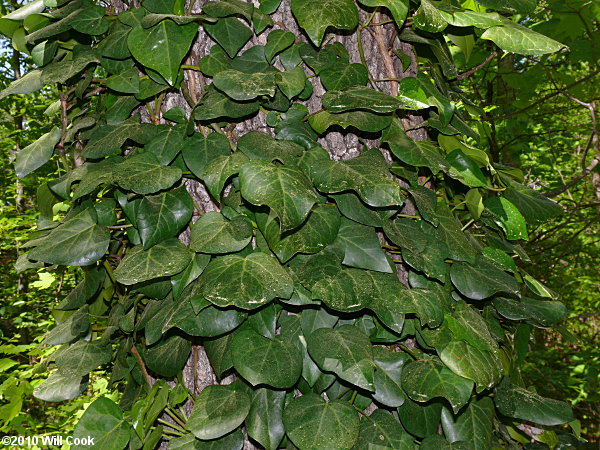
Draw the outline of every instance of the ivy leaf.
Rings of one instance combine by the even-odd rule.
[[[364,109],[379,113],[389,113],[401,108],[403,105],[401,101],[384,93],[367,88],[361,87],[351,87],[343,91],[330,91],[324,94],[322,100],[323,108],[334,113],[358,109]]]
[[[399,186],[386,172],[387,164],[378,149],[371,149],[352,159],[339,161],[321,160],[309,168],[310,176],[315,185],[321,192],[334,193],[350,190],[354,190],[364,202],[373,207],[381,207],[393,205],[402,205],[404,199]]]
[[[233,100],[210,85],[206,88],[206,92],[202,97],[194,110],[194,118],[197,120],[209,120],[217,118],[225,117],[234,119],[244,117],[252,114],[259,110],[259,101],[238,102]]]
[[[292,167],[277,165],[257,160],[252,160],[242,166],[240,173],[241,193],[244,199],[255,205],[267,205],[278,215],[283,231],[295,228],[303,222],[318,199],[311,188],[311,183],[301,171]]]
[[[395,244],[404,249],[406,249],[412,253],[417,254],[422,253],[431,242],[430,238],[422,231],[419,221],[401,217],[396,219],[393,221],[384,222],[384,231],[386,236]]]
[[[176,83],[181,62],[189,50],[198,30],[198,26],[192,23],[184,25],[178,25],[170,20],[164,20],[158,24],[146,29],[139,26],[132,29],[127,38],[128,47],[134,58],[144,66],[156,71],[172,86]]]
[[[57,371],[53,373],[43,382],[36,387],[33,392],[33,396],[41,400],[49,402],[60,402],[72,399],[84,392],[87,387],[89,379],[88,377],[68,377],[64,376]]]
[[[288,438],[298,447],[302,449],[325,448],[353,448],[358,439],[360,423],[354,408],[348,402],[337,400],[327,402],[317,395],[311,393],[291,400],[285,408],[283,415],[283,421]]]
[[[192,138],[184,141],[185,145],[182,150],[183,157],[186,165],[195,176],[203,178],[207,165],[218,156],[227,156],[231,154],[231,149],[230,144],[226,136],[215,132],[205,137],[200,133],[195,133]]]
[[[500,379],[502,375],[502,364],[495,351],[491,352],[476,348],[464,341],[459,341],[455,340],[450,342],[439,354],[441,361],[456,374],[474,381],[477,385],[479,392],[485,389],[492,388]]]
[[[397,208],[393,207],[381,208],[373,208],[368,206],[356,195],[352,192],[336,194],[330,196],[335,202],[341,214],[350,219],[356,222],[373,227],[383,227],[387,220],[397,212]]]
[[[470,187],[483,187],[487,185],[485,177],[475,162],[472,160],[459,149],[455,149],[445,157],[451,167],[449,168],[448,175],[460,181],[464,184]]]
[[[146,144],[145,150],[155,155],[161,165],[168,165],[183,150],[190,146],[190,139],[186,139],[184,126],[168,126],[162,125],[153,139]]]
[[[216,198],[220,198],[220,195],[228,179],[232,176],[239,173],[241,168],[249,159],[242,152],[236,152],[227,156],[218,156],[209,162],[206,168],[202,173],[200,178],[204,181],[210,193]]]
[[[488,397],[484,397],[480,399],[472,399],[467,408],[463,409],[456,417],[447,409],[442,409],[442,425],[445,435],[450,442],[462,441],[472,443],[473,450],[488,450],[491,446],[491,440],[493,427],[494,409],[493,401]]]
[[[277,389],[283,389],[292,387],[301,375],[302,369],[302,355],[294,343],[288,338],[282,335],[267,338],[250,329],[242,329],[235,333],[232,344],[232,358],[234,367],[241,376],[254,386],[264,384]]]
[[[134,67],[131,68],[117,74],[111,76],[106,79],[106,86],[111,89],[118,92],[123,93],[138,93],[140,84],[139,83],[139,78],[138,69]]]
[[[89,305],[85,305],[67,318],[57,323],[57,325],[47,333],[42,343],[46,345],[58,345],[68,343],[85,336],[89,331]]]
[[[414,446],[412,436],[404,432],[401,425],[390,412],[381,409],[377,409],[369,416],[361,421],[359,438],[355,448],[360,449],[408,449]]]
[[[461,224],[453,214],[448,207],[443,204],[438,204],[436,211],[439,222],[437,228],[429,227],[424,227],[424,231],[441,243],[443,243],[448,250],[448,257],[454,260],[465,261],[472,263],[475,261],[478,252],[466,235],[461,229]]]
[[[191,342],[184,338],[176,335],[172,335],[165,340],[163,340],[149,348],[144,353],[144,361],[149,369],[165,377],[173,377],[182,370],[189,356],[191,348]]]
[[[384,130],[382,134],[382,141],[388,144],[395,156],[405,163],[418,167],[428,167],[434,174],[449,169],[449,164],[436,147],[428,142],[416,142],[406,135],[399,121],[394,119],[389,127]]]
[[[454,262],[451,267],[450,274],[452,282],[461,293],[467,297],[474,300],[482,300],[500,292],[505,292],[515,294],[519,294],[519,287],[514,277],[486,262],[480,261],[476,266],[462,262]]]
[[[406,19],[408,13],[409,7],[409,0],[358,0],[361,4],[369,7],[373,7],[382,6],[386,8],[390,11],[395,22],[399,29],[401,29],[403,24]]]
[[[376,367],[374,375],[374,382],[375,392],[373,395],[373,399],[389,407],[399,407],[406,401],[406,395],[400,383],[402,368],[411,359],[406,353],[396,353],[388,350],[382,347],[373,347],[374,362]]]
[[[161,242],[145,251],[141,245],[131,248],[121,262],[114,272],[115,279],[122,284],[129,285],[139,283],[156,278],[174,275],[184,270],[190,262],[193,256],[185,246],[176,238],[171,238]]]
[[[504,25],[490,27],[481,35],[481,39],[491,40],[502,49],[508,52],[512,52],[524,55],[538,55],[558,52],[562,49],[567,47],[563,44],[543,35],[518,24],[512,22],[503,24]]]
[[[335,90],[342,90],[354,86],[364,86],[368,80],[368,69],[362,64],[355,63],[353,64],[348,64],[341,62],[336,62],[335,64],[327,66],[318,74],[321,82],[325,88],[330,91]]]
[[[202,440],[198,439],[192,434],[187,434],[183,436],[169,440],[168,446],[169,450],[236,450],[243,448],[245,438],[240,428],[220,438],[211,440]]]
[[[210,1],[204,4],[202,8],[202,12],[207,14],[210,16],[219,18],[237,15],[244,17],[250,24],[254,8],[253,5],[239,0],[222,0],[220,1]]]
[[[261,252],[256,252],[246,257],[231,255],[215,258],[206,268],[197,282],[199,286],[199,295],[218,306],[223,307],[233,305],[242,309],[255,309],[271,301],[276,297],[289,298],[293,291],[293,282],[285,270],[279,265],[275,259]]]
[[[184,187],[170,190],[155,196],[148,196],[143,198],[136,209],[136,217],[137,229],[143,244],[143,249],[146,250],[164,239],[175,236],[190,220],[194,209],[193,200]]]
[[[252,238],[252,225],[248,219],[243,216],[236,217],[231,220],[226,219],[223,215],[217,212],[208,212],[192,226],[190,241],[190,249],[198,252],[216,254],[230,253],[239,251],[246,247]]]
[[[535,300],[528,298],[521,298],[520,300],[502,297],[496,297],[492,302],[495,308],[499,314],[511,320],[530,320],[545,327],[553,325],[567,316],[567,311],[565,306],[562,302],[556,301]]]
[[[245,154],[251,159],[258,159],[271,162],[277,160],[287,165],[294,165],[299,157],[304,153],[304,148],[294,142],[283,140],[278,140],[266,133],[254,131],[240,137],[237,143],[237,150]]]
[[[374,391],[373,381],[374,377],[374,365],[372,349],[368,336],[355,326],[349,325],[343,325],[334,329],[320,328],[312,332],[306,339],[308,353],[322,370],[332,372],[342,379],[365,390]]]
[[[233,333],[229,333],[221,337],[214,339],[204,341],[205,349],[211,365],[214,370],[217,377],[220,378],[224,373],[226,371],[233,367],[233,363],[231,359],[231,343],[233,339]]]
[[[49,161],[53,154],[55,145],[59,142],[62,134],[59,127],[55,127],[49,132],[43,135],[34,142],[26,147],[18,151],[16,155],[15,166],[15,171],[18,178],[23,178]]]
[[[297,253],[303,253],[307,254],[316,253],[320,251],[335,240],[339,230],[341,221],[339,214],[336,209],[326,205],[316,205],[309,214],[306,220],[297,230],[290,234],[285,236],[272,247],[274,252],[282,262],[286,262]]]
[[[142,195],[149,194],[165,189],[168,189],[180,179],[183,173],[180,168],[160,165],[156,157],[151,153],[142,153],[127,158],[122,162],[114,167],[113,172],[113,177],[114,183],[124,189],[132,191]]]
[[[285,430],[283,424],[283,411],[286,393],[283,391],[277,391],[262,388],[255,391],[252,397],[250,411],[245,421],[246,428],[249,436],[263,446],[266,450],[276,450],[285,434]]]
[[[503,181],[508,184],[508,188],[503,192],[503,197],[516,206],[529,224],[536,225],[547,221],[559,215],[563,212],[562,207],[553,201],[547,198],[538,192],[521,184],[517,183],[506,177],[502,177]]]
[[[36,69],[31,70],[21,78],[11,82],[8,86],[0,92],[0,100],[10,95],[19,94],[28,94],[39,90],[44,86],[43,75],[43,71]]]
[[[457,340],[463,340],[472,346],[484,351],[494,351],[498,349],[496,341],[492,336],[484,319],[479,312],[472,307],[463,302],[456,303],[456,307],[452,314],[446,314],[445,318],[447,326]]]
[[[84,266],[92,264],[104,256],[108,248],[110,238],[110,234],[107,228],[96,224],[97,216],[95,210],[89,208],[74,216],[51,231],[49,235],[36,247],[28,253],[28,259],[36,261],[43,261],[50,264],[56,264],[68,266]]]
[[[74,442],[84,442],[86,438],[93,439],[94,445],[107,450],[118,450],[124,448],[129,441],[131,425],[124,419],[123,412],[120,407],[107,397],[101,397],[94,400],[85,411],[74,430],[73,437]],[[85,445],[73,445],[72,448],[85,448]]]
[[[353,127],[359,130],[374,133],[382,130],[390,125],[392,118],[390,115],[377,114],[367,111],[358,110],[339,113],[331,113],[327,111],[322,111],[314,115],[311,115],[308,120],[310,125],[318,134],[322,134],[330,127],[334,125],[338,125],[343,128]]]
[[[569,405],[563,402],[546,398],[528,390],[514,385],[509,378],[505,378],[495,391],[494,402],[496,407],[500,413],[508,417],[529,421],[537,424],[551,426],[558,425],[570,422],[574,420],[573,413]]]
[[[503,197],[491,197],[485,200],[484,205],[487,211],[491,214],[492,218],[504,231],[508,240],[528,239],[527,226],[524,218],[515,205],[513,205],[510,201]]]
[[[252,100],[262,95],[274,96],[276,88],[275,79],[275,73],[271,72],[263,73],[254,73],[250,74],[234,70],[226,70],[218,73],[214,76],[213,81],[214,86],[235,100],[242,101]]]
[[[410,398],[418,402],[426,402],[434,398],[441,397],[445,398],[449,403],[456,414],[470,399],[473,386],[473,381],[459,376],[455,374],[437,360],[433,359],[430,360],[419,360],[411,362],[405,365],[402,372],[401,381],[405,391]]]
[[[231,58],[235,57],[245,44],[249,41],[253,34],[251,29],[246,26],[239,20],[233,17],[218,19],[215,23],[208,23],[204,24],[204,29],[208,35],[216,41],[227,53]]]
[[[72,28],[77,31],[89,35],[94,35],[94,36],[103,34],[108,30],[109,26],[108,21],[103,19],[106,13],[105,8],[99,5],[86,6],[75,18],[72,23]]]
[[[67,377],[82,377],[93,371],[100,366],[109,362],[112,357],[112,351],[110,345],[104,345],[98,342],[93,342],[89,343],[84,340],[80,340],[66,349],[66,351],[62,352],[56,357],[55,362],[61,374]]]
[[[422,438],[426,436],[437,434],[439,426],[442,408],[442,401],[434,401],[427,404],[421,404],[408,399],[398,409],[398,415],[403,426],[408,432],[418,437]]]
[[[449,443],[445,438],[439,435],[432,435],[424,438],[420,446],[420,450],[472,450],[472,443],[468,442],[458,441],[453,443]]]
[[[432,290],[415,288],[411,289],[405,289],[399,282],[394,290],[386,290],[387,295],[375,297],[369,308],[375,312],[382,322],[392,328],[395,319],[394,314],[416,314],[422,326],[427,326],[431,328],[436,328],[442,324],[444,316],[444,298],[438,290]]]
[[[392,273],[392,269],[381,246],[378,236],[373,228],[358,224],[347,219],[343,219],[336,240],[333,245],[341,248],[344,252],[343,264],[353,267],[388,273]]]
[[[339,29],[352,30],[358,26],[358,10],[355,4],[350,0],[330,0],[327,4],[327,8],[323,8],[323,5],[320,0],[291,0],[291,10],[300,27],[305,30],[312,42],[319,47],[321,44],[326,30],[329,26]]]
[[[271,63],[274,57],[279,53],[283,51],[294,44],[295,39],[295,35],[289,31],[279,30],[272,30],[267,37],[267,43],[265,47],[265,57],[267,62]]]
[[[414,18],[414,22],[416,27],[432,33],[442,32],[448,24],[444,19],[442,15],[432,3],[427,0],[422,0],[419,8]]]
[[[291,100],[293,98],[301,94],[304,90],[307,82],[307,78],[302,67],[296,67],[276,74],[276,82],[277,86],[286,97]]]
[[[153,135],[149,131],[153,126],[149,124],[139,124],[139,116],[135,116],[130,119],[118,123],[102,125],[94,128],[86,145],[83,152],[83,156],[89,159],[98,159],[110,155],[119,150],[124,143],[129,139],[141,143],[147,142],[148,137]]]
[[[196,399],[192,412],[186,424],[186,428],[192,432],[198,439],[216,439],[236,429],[244,420],[249,412],[251,404],[250,399],[246,393],[236,389],[230,385],[209,385],[202,390]]]

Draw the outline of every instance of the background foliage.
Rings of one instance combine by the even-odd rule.
[[[170,446],[241,447],[241,424],[254,442],[267,448],[364,447],[385,437],[388,447],[481,448],[516,446],[577,446],[580,433],[593,441],[597,422],[598,362],[595,312],[598,306],[597,221],[599,198],[597,100],[597,3],[505,4],[501,2],[403,2],[335,0],[335,8],[324,10],[319,2],[291,2],[292,15],[306,34],[302,40],[268,17],[280,7],[278,1],[262,1],[259,9],[235,0],[204,3],[201,15],[184,4],[146,1],[141,8],[74,2],[34,2],[27,10],[0,19],[0,29],[27,58],[16,66],[9,50],[4,62],[3,149],[9,155],[17,146],[16,181],[5,157],[2,174],[8,192],[3,207],[3,258],[13,262],[35,216],[38,226],[17,266],[39,268],[35,284],[7,269],[3,350],[11,356],[2,360],[4,430],[23,434],[30,429],[69,431],[68,415],[96,397],[74,431],[78,436],[95,435],[105,448],[152,447],[167,438]],[[375,82],[364,57],[353,62],[342,44],[324,39],[326,29],[375,35],[384,27],[398,27],[400,40],[419,57],[419,72]],[[316,138],[342,128],[357,134],[366,146],[359,157],[333,162]],[[201,343],[219,380],[234,372],[236,382],[201,389],[181,373],[190,353],[195,379]],[[199,29],[218,43],[194,66],[184,59]],[[203,181],[218,208],[211,212],[186,192],[182,179]],[[236,133],[235,124],[257,114],[271,132]],[[566,406],[523,389],[533,384],[542,395],[572,402],[577,423]],[[411,67],[411,54],[397,49],[392,66]],[[29,345],[48,331],[50,307],[58,325],[48,332],[40,349]],[[268,35],[265,46],[243,47],[254,33]],[[53,402],[78,399],[40,412],[36,398]],[[168,109],[169,92],[182,94],[187,103]],[[567,321],[556,291],[578,319]],[[199,214],[184,242],[174,238]],[[536,188],[557,200],[561,208],[520,183]],[[308,110],[301,102],[316,97],[319,107]],[[196,93],[189,73],[202,72]],[[427,127],[429,141],[409,130]],[[328,93],[312,93],[317,77]],[[23,66],[29,74],[8,86]],[[388,148],[388,161],[370,146]],[[386,95],[390,86],[399,87],[398,97]],[[549,429],[570,421],[571,428]]]

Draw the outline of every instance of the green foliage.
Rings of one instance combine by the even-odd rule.
[[[165,437],[172,448],[241,448],[244,438],[240,427],[265,448],[365,448],[370,446],[439,448],[510,447],[524,441],[517,425],[524,421],[543,426],[563,425],[574,420],[569,405],[528,391],[522,378],[521,326],[548,327],[566,316],[550,290],[522,269],[528,258],[520,245],[528,239],[528,227],[560,214],[561,208],[523,184],[519,173],[484,152],[488,130],[467,125],[482,114],[460,89],[456,65],[469,40],[484,49],[489,39],[505,51],[539,55],[560,51],[564,45],[521,24],[521,13],[531,13],[529,1],[510,6],[502,2],[453,3],[332,0],[291,0],[291,13],[312,44],[284,30],[271,30],[265,43],[238,54],[251,38],[276,25],[268,15],[277,10],[280,2],[262,1],[260,9],[240,0],[206,2],[200,14],[191,15],[180,2],[145,1],[123,12],[76,0],[49,6],[43,24],[31,30],[27,21],[39,6],[0,19],[23,52],[47,44],[51,56],[36,59],[43,63],[0,93],[0,97],[33,92],[52,82],[60,85],[60,125],[17,155],[18,176],[29,175],[49,161],[60,162],[65,173],[47,183],[38,196],[42,215],[21,264],[62,271],[61,266],[85,266],[86,277],[55,311],[57,325],[45,336],[44,345],[61,345],[47,364],[59,368],[32,392],[39,399],[56,402],[73,398],[85,390],[91,373],[101,367],[110,371],[110,388],[123,393],[119,406],[107,397],[95,400],[80,419],[74,434],[96,436],[107,448],[154,448]],[[322,45],[327,30],[360,35],[378,10],[389,11],[397,28],[412,16],[408,29],[398,29],[400,40],[419,46],[420,74],[403,78],[393,96],[381,91],[365,64],[350,64],[348,52],[341,43]],[[181,383],[184,365],[201,342],[218,377],[236,375],[234,384],[206,386],[197,396]],[[363,148],[359,157],[333,161],[321,139],[340,127],[367,139],[379,138],[388,160],[377,148]],[[184,61],[199,31],[217,42],[196,68]],[[405,111],[419,110],[431,139],[415,141],[403,120]],[[186,185],[203,183],[218,209],[207,213],[185,192]],[[239,137],[232,129],[243,118],[261,119],[266,112],[266,133],[250,132]],[[198,70],[212,83],[193,93],[188,70]],[[165,95],[180,95],[188,104],[165,112]],[[176,238],[195,214],[201,216],[191,227],[188,246]],[[320,79],[327,92],[319,99],[310,79]],[[189,416],[179,408],[190,396],[194,404]],[[319,105],[311,115],[301,102],[309,99]],[[57,204],[66,206],[64,218],[53,213]],[[359,25],[359,10],[374,15]],[[380,409],[369,415],[365,412],[372,404]],[[160,379],[153,385],[148,372]]]

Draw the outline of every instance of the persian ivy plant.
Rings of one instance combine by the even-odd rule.
[[[532,1],[284,0],[144,1],[36,0],[0,19],[0,28],[18,50],[30,54],[37,67],[6,88],[0,96],[31,93],[49,84],[58,86],[60,125],[17,154],[15,169],[23,178],[51,160],[59,162],[65,174],[38,188],[39,220],[17,269],[74,265],[84,274],[82,282],[54,308],[57,324],[41,345],[58,346],[52,358],[39,366],[49,374],[33,395],[51,402],[73,399],[86,389],[90,373],[104,368],[113,388],[122,392],[120,405],[104,397],[91,404],[77,426],[76,437],[96,437],[96,445],[105,449],[169,447],[235,449],[253,445],[268,449],[430,448],[482,449],[518,447],[532,440],[571,444],[578,439],[548,428],[574,420],[569,406],[527,390],[519,376],[531,327],[552,327],[566,312],[552,292],[521,269],[529,225],[538,224],[562,212],[556,204],[524,185],[520,172],[493,161],[480,143],[479,109],[462,89],[478,67],[460,75],[454,59],[477,48],[539,56],[563,50],[563,45],[527,28],[527,16],[537,5]],[[64,217],[56,217],[52,207],[59,202],[71,207]],[[539,434],[524,433],[522,424],[534,424]]]

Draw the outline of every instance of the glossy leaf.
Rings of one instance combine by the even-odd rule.
[[[145,250],[166,239],[175,236],[191,219],[194,208],[192,199],[183,186],[154,196],[147,196],[142,199],[136,210],[136,218],[137,228]]]
[[[261,161],[254,160],[245,164],[240,171],[241,193],[244,198],[252,204],[269,206],[279,217],[281,225],[283,231],[295,228],[303,222],[309,213],[317,198],[311,188],[310,182],[300,170],[290,167],[272,164]]]
[[[308,352],[312,358],[322,370],[332,372],[344,380],[363,389],[374,391],[373,381],[374,375],[374,364],[371,346],[368,337],[357,328],[351,325],[344,325],[334,329],[320,328],[311,333],[306,339]]]
[[[341,249],[344,253],[343,264],[353,267],[389,273],[393,271],[380,244],[379,239],[374,229],[356,223],[346,219],[342,220],[336,240],[333,245]]]
[[[264,384],[277,389],[291,388],[300,376],[302,369],[302,355],[292,341],[284,336],[275,336],[271,339],[263,336],[250,329],[243,329],[235,332],[232,344],[232,358],[234,367],[241,376],[254,386]]]
[[[380,347],[374,347],[373,351],[375,367],[374,382],[375,392],[373,395],[373,399],[389,407],[398,407],[405,403],[406,397],[401,385],[401,377],[402,369],[407,362],[410,361],[410,357],[404,353],[396,353]]]
[[[524,239],[528,239],[527,227],[524,218],[516,207],[508,200],[502,197],[492,197],[487,199],[484,203],[486,210],[491,214],[492,218],[505,232],[507,239],[511,240]]]
[[[180,64],[189,50],[198,29],[195,24],[178,25],[170,20],[164,20],[154,26],[149,28],[136,27],[131,30],[127,38],[128,47],[131,53],[142,65],[158,72],[170,85],[174,85],[178,75]]]
[[[231,305],[244,309],[255,309],[271,301],[276,297],[289,298],[293,291],[293,282],[285,270],[279,265],[275,259],[261,252],[257,252],[245,257],[232,255],[216,258],[208,265],[197,282],[199,287],[197,294],[214,304],[223,307]]]
[[[85,442],[86,439],[93,439],[94,445],[109,450],[118,450],[124,448],[130,439],[130,426],[123,416],[123,412],[120,407],[107,397],[100,397],[95,400],[86,410],[78,422],[73,435],[73,440],[75,444],[71,447],[84,449],[87,445],[77,445],[78,442]]]
[[[450,165],[450,169],[448,173],[451,177],[456,178],[464,184],[470,187],[482,187],[487,185],[487,182],[483,174],[477,165],[466,155],[461,150],[456,149],[446,156],[446,159]]]
[[[33,396],[41,400],[49,402],[60,402],[72,399],[78,396],[87,388],[88,382],[88,377],[68,377],[64,376],[58,372],[54,372],[43,382],[36,387],[33,392]]]
[[[401,424],[396,420],[392,414],[380,409],[374,411],[368,418],[363,418],[361,424],[359,438],[355,448],[379,450],[388,449],[412,449],[414,446],[413,441],[413,437],[403,431]]]
[[[441,397],[445,398],[451,406],[454,412],[459,411],[469,401],[473,386],[473,382],[460,376],[456,375],[438,361],[434,360],[418,360],[406,364],[403,370],[401,380],[405,391],[412,400],[419,402],[425,402],[434,398]]]
[[[283,422],[283,411],[286,391],[275,391],[270,389],[260,388],[255,391],[251,400],[251,407],[248,415],[245,421],[246,428],[249,436],[263,446],[266,450],[276,450],[285,434]]]
[[[190,341],[177,335],[173,335],[149,348],[144,352],[144,361],[149,369],[164,377],[173,377],[183,369],[188,358],[192,346]]]
[[[505,416],[529,421],[542,425],[552,426],[567,423],[573,420],[573,414],[571,408],[566,403],[551,399],[545,398],[533,392],[515,385],[507,377],[498,387],[495,392],[494,402],[499,412]]]
[[[516,294],[519,292],[518,284],[513,276],[508,274],[492,265],[480,260],[476,266],[462,262],[455,262],[451,268],[450,275],[453,283],[462,294],[469,298],[476,300],[482,300],[500,292],[504,292]]]
[[[235,100],[242,101],[252,100],[262,95],[273,96],[276,88],[275,79],[275,74],[271,72],[265,73],[257,73],[249,74],[234,70],[226,70],[216,74],[213,80],[214,86]]]
[[[482,34],[481,39],[487,39],[492,41],[502,49],[506,51],[527,55],[538,55],[557,52],[567,46],[550,38],[520,25],[511,22],[500,26],[496,26],[489,28]]]
[[[197,221],[192,227],[190,239],[190,249],[198,252],[216,254],[221,254],[235,252],[239,251],[246,247],[252,238],[252,226],[249,220],[243,216],[239,216],[229,220],[219,213],[215,212],[208,212]]]
[[[365,6],[372,7],[382,6],[386,8],[390,11],[395,22],[398,28],[402,28],[402,26],[408,14],[409,4],[408,0],[359,0],[359,4],[360,3]]]
[[[408,398],[403,405],[398,408],[398,416],[403,426],[407,431],[416,436],[422,438],[426,436],[437,434],[439,427],[442,408],[442,401],[434,401],[424,404],[415,402]]]
[[[350,64],[339,62],[338,63],[325,67],[319,74],[321,83],[328,90],[341,90],[355,86],[364,86],[368,80],[368,71],[364,65],[356,63]]]
[[[109,362],[112,358],[112,351],[110,346],[96,342],[88,343],[82,340],[77,342],[69,347],[66,351],[62,352],[56,357],[55,362],[58,367],[59,371],[63,376],[70,377],[82,377],[95,370],[100,366]]]
[[[61,136],[61,132],[60,128],[56,127],[49,132],[43,135],[33,143],[22,149],[17,152],[15,163],[15,171],[18,178],[23,178],[49,161],[53,154],[55,145],[60,141]]]
[[[293,14],[301,28],[305,30],[312,42],[317,46],[321,45],[326,29],[329,27],[346,30],[353,30],[358,24],[358,10],[355,4],[350,0],[329,0],[327,8],[323,8],[320,0],[291,0],[291,9]]]
[[[93,263],[103,257],[109,246],[110,234],[107,228],[96,224],[97,216],[94,209],[89,208],[74,216],[51,231],[49,235],[28,253],[28,259],[47,262],[45,263],[75,266],[85,266]]]
[[[369,111],[356,110],[339,113],[331,113],[327,111],[321,111],[309,118],[309,124],[318,134],[322,134],[332,126],[336,125],[345,129],[349,127],[355,128],[359,130],[373,133],[378,132],[389,126],[392,119],[390,115],[377,114]]]
[[[251,401],[247,394],[230,386],[211,385],[203,389],[196,399],[193,409],[186,424],[186,428],[190,431],[199,439],[215,439],[225,435],[238,427],[244,420],[250,411]]]
[[[125,159],[122,163],[115,166],[113,170],[113,177],[114,183],[123,188],[143,195],[153,193],[173,186],[182,176],[182,170],[176,167],[160,165],[156,157],[151,153],[142,153]]]
[[[357,441],[359,433],[359,419],[353,407],[347,402],[336,400],[327,402],[315,394],[308,394],[293,399],[286,405],[283,415],[283,421],[287,436],[299,449],[330,448],[352,448]]]
[[[227,53],[232,59],[236,55],[252,36],[252,31],[238,19],[233,17],[218,19],[215,23],[207,23],[204,25],[204,29]]]
[[[479,391],[491,388],[500,381],[502,373],[502,368],[500,359],[496,351],[492,352],[478,349],[463,341],[451,341],[439,354],[441,361],[456,374],[474,381],[477,385]]]
[[[362,87],[351,87],[343,91],[330,91],[324,94],[322,100],[324,109],[335,113],[358,109],[366,109],[378,113],[390,113],[402,107],[402,102],[396,98],[387,95],[381,92]]]
[[[172,238],[161,242],[146,250],[141,246],[136,246],[130,249],[114,272],[115,279],[122,284],[129,285],[142,282],[156,278],[174,275],[184,270],[190,262],[193,255],[178,239]]]
[[[493,401],[488,397],[484,397],[480,399],[473,399],[465,409],[455,416],[448,410],[444,408],[442,412],[442,425],[445,435],[450,442],[462,441],[471,443],[474,450],[486,450],[490,448],[493,427],[494,407]]]

